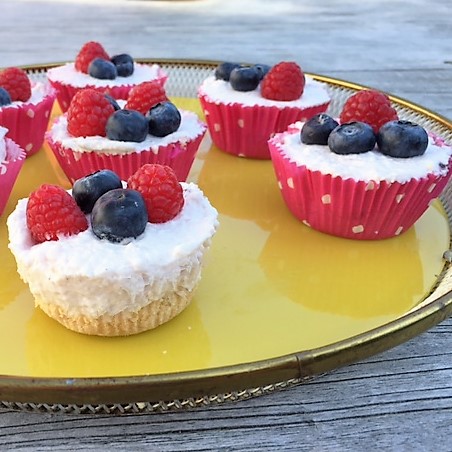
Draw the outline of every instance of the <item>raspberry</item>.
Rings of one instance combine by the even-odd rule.
[[[75,137],[98,136],[106,136],[106,123],[115,110],[112,105],[102,92],[92,89],[85,89],[77,92],[71,101],[67,114],[67,127],[69,134]]]
[[[349,97],[344,106],[340,115],[340,123],[356,121],[364,122],[370,125],[375,133],[378,133],[381,126],[387,122],[398,119],[397,111],[390,105],[390,100],[385,94],[375,90],[362,90]]]
[[[57,241],[61,235],[69,236],[77,234],[88,228],[88,223],[85,216],[74,200],[71,195],[62,188],[58,186],[49,184],[43,184],[29,196],[26,213],[27,226],[34,240],[39,243],[46,241]]]
[[[24,102],[29,100],[31,96],[31,86],[30,81],[26,72],[19,68],[15,67],[11,67],[0,72],[0,87],[2,87],[8,92],[10,96],[12,101],[20,101]]]
[[[155,80],[153,81],[144,82],[132,88],[128,96],[127,102],[125,109],[138,111],[143,114],[146,114],[150,109],[152,107],[158,103],[163,102],[168,100],[164,88],[160,82]]]
[[[106,60],[110,60],[109,56],[103,47],[99,42],[91,41],[84,44],[76,57],[75,62],[75,69],[79,71],[84,73],[88,73],[88,67],[92,60],[96,58],[100,58]]]
[[[154,164],[146,164],[139,169],[129,178],[127,183],[129,188],[139,191],[145,200],[149,222],[154,223],[164,223],[174,218],[181,210],[184,204],[183,190],[172,168],[166,165]]]
[[[271,68],[261,82],[261,93],[263,97],[271,100],[282,101],[290,101],[298,99],[303,94],[305,83],[305,76],[299,65],[294,62],[280,62]]]

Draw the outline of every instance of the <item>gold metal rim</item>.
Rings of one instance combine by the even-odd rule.
[[[264,393],[267,384],[272,388],[290,386],[306,379],[382,352],[398,345],[416,336],[444,320],[452,313],[452,289],[430,302],[383,326],[345,340],[322,347],[266,360],[218,368],[167,374],[104,378],[40,378],[9,376],[0,376],[0,399],[3,404],[14,404],[20,408],[20,404],[78,404],[78,406],[93,406],[97,404],[132,404],[155,401],[171,401],[206,397],[216,394],[225,394],[250,388],[262,388]],[[452,133],[452,124],[448,119],[410,101],[390,95],[392,101],[437,123]],[[155,63],[169,67],[177,65],[189,68],[195,66],[213,69],[219,61],[192,60],[153,59],[137,59],[142,63]],[[353,90],[359,90],[369,87],[338,79],[311,73],[312,77],[333,86]],[[63,63],[50,63],[21,67],[30,73],[44,72]]]

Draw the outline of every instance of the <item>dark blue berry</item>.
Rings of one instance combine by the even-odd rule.
[[[142,196],[138,191],[129,189],[118,188],[107,192],[100,197],[96,202],[93,208],[91,218],[91,223],[93,232],[98,238],[107,240],[114,243],[118,243],[129,238],[136,238],[144,232],[148,221],[148,217],[145,202]]]
[[[230,75],[229,81],[231,85],[234,90],[244,92],[251,91],[257,88],[260,81],[260,72],[253,65],[252,67],[241,67],[233,69]]]
[[[169,101],[165,101],[157,104],[149,110],[146,116],[149,123],[149,134],[159,137],[164,137],[178,130],[181,122],[181,114],[175,105]]]
[[[7,90],[1,87],[0,88],[0,106],[8,105],[12,103],[11,98]]]
[[[330,134],[328,138],[328,145],[332,152],[339,154],[355,154],[364,153],[374,149],[376,142],[376,138],[371,126],[362,122],[351,122],[349,123],[345,123],[335,128]]]
[[[133,74],[134,70],[134,60],[130,55],[126,54],[119,54],[112,57],[111,61],[116,67],[118,76],[127,77]]]
[[[145,140],[148,133],[148,122],[145,116],[139,112],[134,110],[121,109],[116,111],[108,117],[105,130],[108,139],[118,141],[141,142]]]
[[[105,79],[112,80],[117,77],[117,70],[115,65],[110,61],[99,58],[95,58],[97,59],[92,60],[88,67],[88,74],[93,77],[99,79]]]
[[[104,169],[79,179],[74,184],[72,190],[72,195],[80,208],[85,213],[90,213],[97,199],[105,193],[113,189],[120,188],[122,187],[121,180],[117,174],[110,170]]]
[[[271,68],[271,66],[264,64],[257,64],[253,66],[257,69],[259,75],[259,79],[262,80],[269,71]]]
[[[328,142],[328,138],[331,132],[339,125],[338,122],[328,115],[324,113],[320,113],[312,117],[303,124],[300,135],[302,143],[307,144],[311,144],[326,145]]]
[[[428,146],[428,135],[424,128],[410,121],[398,120],[388,122],[381,127],[377,135],[377,144],[380,152],[391,157],[402,158],[408,158],[423,155]]]
[[[240,65],[236,63],[228,62],[223,62],[216,67],[215,72],[215,78],[218,79],[222,80],[229,81],[231,72],[234,69],[240,67]]]
[[[108,100],[115,110],[116,111],[121,109],[121,108],[117,101],[113,97],[108,94],[104,94],[105,98]]]

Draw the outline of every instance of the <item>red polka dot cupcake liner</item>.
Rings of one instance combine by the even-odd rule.
[[[109,169],[117,173],[122,180],[126,180],[142,166],[149,163],[156,163],[172,167],[179,181],[184,182],[187,178],[202,140],[207,129],[202,123],[201,132],[195,137],[189,140],[181,141],[159,146],[157,150],[151,149],[123,154],[108,154],[108,151],[100,152],[80,152],[64,146],[59,142],[53,139],[50,133],[46,134],[46,139],[58,162],[68,179],[73,183],[80,178],[102,169]]]
[[[384,181],[361,181],[332,175],[310,170],[304,165],[299,166],[284,155],[281,143],[281,137],[275,137],[268,141],[272,162],[284,202],[295,217],[311,228],[331,235],[358,240],[376,240],[398,236],[411,228],[427,209],[433,200],[437,198],[445,187],[451,174],[452,163],[449,159],[449,169],[445,175],[430,174],[422,178],[414,178],[404,183]]]
[[[216,147],[225,152],[241,157],[257,159],[270,159],[270,154],[267,143],[269,138],[275,133],[285,131],[289,125],[297,121],[305,121],[315,115],[326,111],[330,102],[302,109],[293,107],[280,108],[275,106],[247,106],[237,103],[226,104],[211,101],[206,95],[200,94],[199,98],[212,140]]]
[[[6,147],[6,160],[0,163],[0,215],[2,215],[13,188],[26,157],[25,151],[16,143],[12,140],[7,138],[5,139]]]
[[[0,125],[9,129],[8,136],[26,151],[27,156],[33,155],[41,149],[44,141],[44,136],[48,126],[56,94],[55,90],[48,85],[47,91],[42,100],[37,103],[25,103],[19,106],[5,106],[0,109]]]
[[[111,96],[116,99],[127,99],[130,91],[136,85],[134,84],[114,85],[103,87],[88,85],[82,87],[78,87],[55,80],[49,80],[50,84],[55,88],[57,94],[56,94],[59,106],[63,113],[64,113],[68,110],[71,100],[78,91],[89,88],[98,90],[110,95]],[[163,86],[166,82],[168,76],[160,67],[156,78]]]

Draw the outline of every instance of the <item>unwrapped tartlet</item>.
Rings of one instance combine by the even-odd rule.
[[[200,280],[203,261],[217,227],[217,213],[199,188],[193,183],[179,183],[169,168],[158,165],[147,165],[143,171],[158,171],[153,183],[172,185],[162,196],[170,196],[164,207],[175,202],[176,190],[182,201],[177,200],[177,209],[163,221],[153,223],[146,213],[151,192],[159,189],[144,186],[138,175],[135,182],[122,183],[124,188],[109,189],[97,198],[89,212],[82,213],[80,206],[86,207],[76,195],[75,185],[71,195],[55,186],[41,186],[26,199],[19,200],[16,208],[7,220],[9,235],[9,247],[15,257],[19,275],[28,284],[36,305],[52,318],[71,330],[85,334],[105,336],[121,336],[139,333],[156,327],[172,319],[188,306]],[[65,203],[65,216],[76,218],[69,221],[40,222],[37,212],[50,196],[53,201],[54,212],[58,213],[59,205]],[[83,185],[92,189],[94,184]],[[100,180],[98,172],[94,178]],[[145,216],[143,221],[143,201]]]

